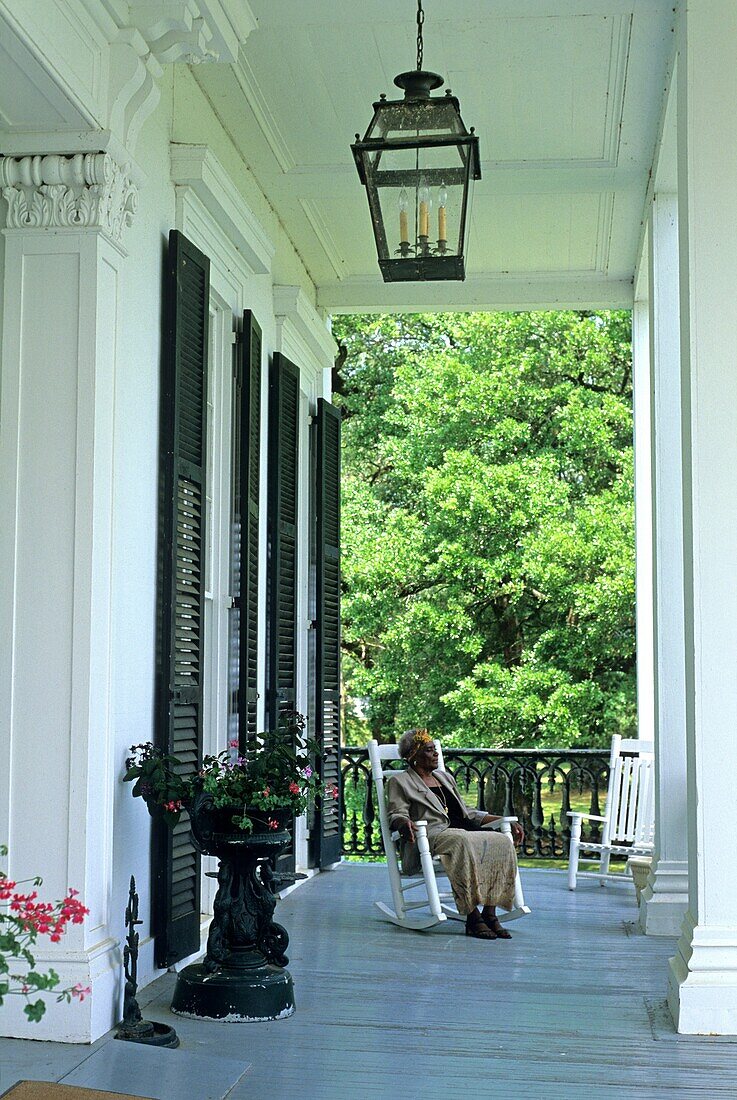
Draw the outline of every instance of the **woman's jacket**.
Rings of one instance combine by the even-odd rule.
[[[430,839],[450,826],[447,813],[443,810],[437,797],[412,768],[391,774],[386,785],[387,806],[391,830],[397,829],[408,818],[413,821],[422,820],[427,821],[427,832]],[[451,773],[438,769],[433,774],[446,790],[457,798],[463,811],[464,819],[471,828],[479,826],[487,811],[468,808]],[[416,844],[402,837],[400,847],[402,870],[408,874],[417,874],[421,868]]]

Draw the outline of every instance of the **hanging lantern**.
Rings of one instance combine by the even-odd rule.
[[[459,100],[448,90],[441,96],[430,95],[445,82],[438,74],[422,70],[422,27],[425,15],[418,0],[417,70],[399,74],[393,82],[405,92],[402,100],[387,100],[384,94],[373,104],[374,115],[362,141],[359,134],[351,147],[361,181],[366,187],[380,267],[384,281],[429,280],[463,280],[465,276],[464,251],[469,214],[472,181],[481,178],[478,137],[461,120]]]

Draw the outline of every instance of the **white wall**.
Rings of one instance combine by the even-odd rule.
[[[129,877],[135,875],[141,904],[139,980],[142,986],[155,975],[150,927],[149,818],[140,800],[133,800],[121,777],[130,745],[153,738],[156,628],[159,390],[161,364],[162,264],[170,228],[179,228],[212,259],[213,316],[221,327],[214,354],[216,437],[214,507],[229,510],[230,444],[229,385],[231,348],[227,338],[233,319],[250,307],[264,330],[262,425],[267,425],[268,360],[274,350],[285,350],[283,331],[292,325],[291,358],[307,360],[305,422],[323,388],[324,370],[332,364],[333,344],[314,308],[315,291],[298,256],[187,68],[168,68],[161,80],[161,99],[141,129],[133,157],[142,172],[138,209],[121,242],[128,255],[120,261],[117,287],[106,287],[107,315],[98,317],[97,368],[109,367],[111,397],[108,412],[113,476],[96,469],[95,509],[106,510],[111,543],[109,561],[109,653],[92,657],[88,671],[94,700],[98,664],[109,678],[108,727],[99,751],[87,818],[92,875],[101,898],[93,917],[108,942],[122,939]],[[68,550],[62,571],[44,573],[46,589],[17,602],[20,636],[43,595],[49,617],[48,652],[38,653],[38,679],[56,694],[59,729],[43,710],[44,691],[35,702],[43,735],[34,754],[39,770],[30,774],[26,755],[11,747],[10,729],[0,728],[1,759],[14,761],[15,789],[9,795],[6,782],[0,782],[0,827],[11,822],[10,836],[17,838],[15,868],[21,874],[43,874],[54,896],[75,882],[65,854],[77,841],[68,830],[69,815],[61,811],[61,791],[74,790],[76,759],[91,750],[68,717],[63,668],[54,652],[70,654],[69,613],[77,551],[73,530],[59,513],[57,534]],[[58,447],[59,500],[75,500],[75,439],[53,437],[54,412],[77,398],[75,358],[68,353],[70,372],[62,373],[49,355],[37,375],[37,393],[25,395],[42,431],[35,445]],[[171,143],[207,145],[227,174],[244,222],[231,235],[191,187],[172,184],[170,161]],[[115,945],[105,987],[95,988],[92,1008],[51,1006],[43,1028],[29,1028],[15,1016],[11,1033],[85,1042],[105,1031],[119,1015],[122,991]],[[218,557],[208,610],[212,676],[224,684],[227,573],[224,541],[228,526],[216,516],[211,528]],[[33,324],[53,324],[68,350],[81,313],[74,286],[61,267]],[[263,430],[261,460],[261,693],[263,706],[267,441]],[[206,751],[224,747],[226,696],[214,696],[210,683]],[[256,233],[254,247],[274,256],[270,266],[255,271],[237,241]],[[29,714],[32,708],[32,677],[15,682]],[[26,494],[21,523],[46,523],[43,511],[35,514]],[[56,965],[61,949],[39,952],[40,963]],[[278,318],[275,308],[274,282],[281,284]],[[73,981],[84,952],[69,964]],[[29,137],[27,152],[47,152]],[[33,452],[25,451],[22,462],[33,463]],[[211,903],[209,883],[202,896]],[[307,583],[305,555],[303,592]]]

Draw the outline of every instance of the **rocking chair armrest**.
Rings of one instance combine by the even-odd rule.
[[[426,833],[427,823],[425,820],[414,821],[413,824],[418,833]],[[398,829],[391,832],[391,839],[396,842],[401,839],[401,835]]]
[[[592,821],[606,822],[609,818],[582,812],[567,812],[567,816],[572,819],[577,818],[581,819],[585,818]]]
[[[490,822],[483,826],[484,828],[499,829],[505,824],[510,824],[518,822],[518,816],[500,816],[497,820]]]

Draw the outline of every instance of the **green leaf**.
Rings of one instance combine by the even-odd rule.
[[[28,1004],[24,1006],[24,1011],[28,1018],[32,1022],[39,1022],[42,1018],[46,1010],[46,1006],[43,1000],[40,999],[35,1002]]]

